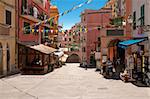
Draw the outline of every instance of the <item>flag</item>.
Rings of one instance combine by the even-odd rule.
[[[82,28],[80,26],[80,32],[82,32]]]
[[[85,28],[84,31],[87,32],[87,28]]]
[[[92,2],[92,0],[89,0],[85,3],[88,4]]]
[[[51,33],[53,33],[53,30],[51,30]]]
[[[33,29],[31,31],[33,34],[35,30]]]

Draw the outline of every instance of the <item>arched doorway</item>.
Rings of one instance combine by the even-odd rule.
[[[0,76],[3,72],[2,73],[3,70],[3,66],[2,68],[3,64],[3,47],[1,43],[0,44]]]
[[[80,63],[80,58],[77,54],[73,54],[69,56],[66,61],[68,63]]]
[[[125,49],[118,47],[118,45],[120,41],[119,39],[114,39],[116,40],[111,40],[109,44],[108,45],[108,49],[109,53],[108,57],[112,60],[110,61],[113,61],[115,69],[116,69],[116,76],[120,77],[119,76],[120,72],[122,72],[123,69],[124,71],[125,63]]]
[[[7,72],[11,71],[10,70],[10,51],[8,43],[7,45]]]
[[[117,53],[118,47],[117,46],[120,41],[119,39],[114,39],[116,40],[111,40],[108,45],[108,56],[113,62],[114,58],[117,58],[118,56],[118,51]]]

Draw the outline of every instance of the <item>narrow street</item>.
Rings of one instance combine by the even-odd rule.
[[[146,87],[138,87],[130,83],[125,83],[119,80],[108,80],[103,78],[99,73],[100,72],[95,72],[95,69],[91,69],[85,70],[84,68],[80,68],[78,64],[67,64],[61,68],[57,69],[50,73],[45,75],[19,75],[21,74],[11,76],[6,78],[0,79],[0,99],[150,99],[150,88]]]

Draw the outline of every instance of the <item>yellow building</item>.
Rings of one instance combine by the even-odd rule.
[[[108,1],[104,7],[105,8],[111,8],[112,10],[112,16],[113,18],[117,17],[117,2],[119,1],[115,0],[108,0]]]
[[[15,0],[0,0],[0,76],[2,75],[6,75],[11,73],[17,70],[16,59],[17,54],[16,53],[16,47],[15,34],[16,30],[15,25],[15,18],[16,20],[15,15]]]
[[[53,42],[52,47],[56,48],[57,46],[58,48],[58,38],[57,40],[58,34],[58,25],[59,13],[58,8],[55,6],[51,6],[50,9],[50,18],[54,18],[52,24],[50,26],[51,34],[49,34],[49,39],[53,41],[52,44]]]

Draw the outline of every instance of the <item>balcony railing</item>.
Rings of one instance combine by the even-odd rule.
[[[30,15],[37,19],[42,20],[42,21],[49,18],[47,14],[35,7],[35,8],[37,11],[36,13],[34,10],[34,6],[33,5],[29,5],[27,9],[22,8],[21,14],[24,15]],[[37,15],[37,16],[36,17],[36,15]]]
[[[4,24],[0,23],[0,35],[9,35],[9,31],[10,31],[9,25]]]

